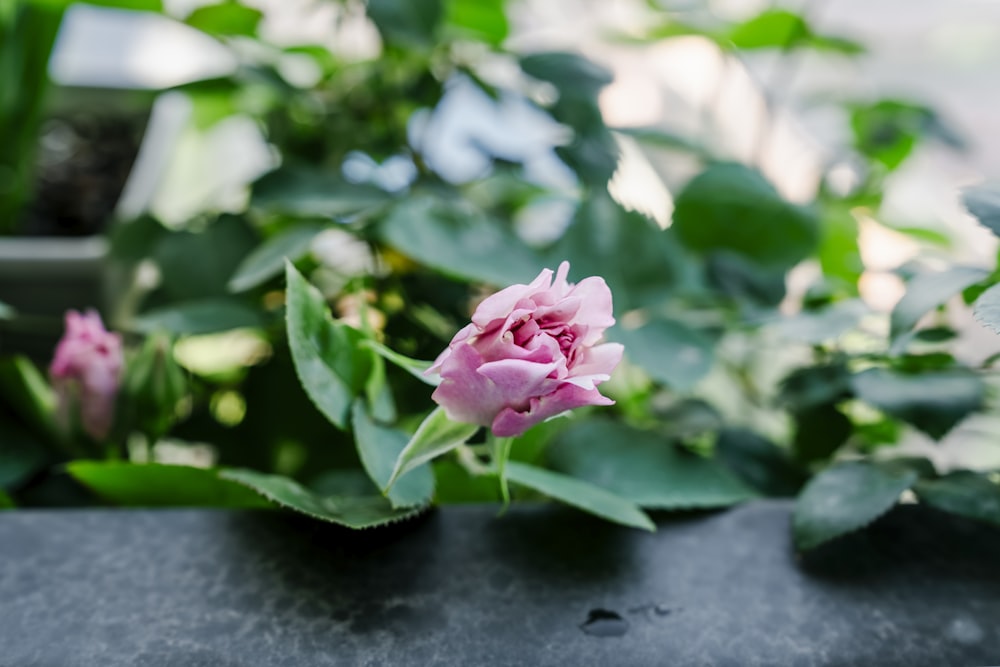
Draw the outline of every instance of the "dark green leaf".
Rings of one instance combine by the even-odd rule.
[[[100,496],[116,504],[136,507],[184,506],[240,508],[269,507],[268,503],[239,484],[220,478],[219,471],[185,466],[157,464],[136,464],[124,462],[75,461],[67,464],[68,473]]]
[[[956,266],[941,272],[920,274],[908,282],[906,292],[894,308],[890,318],[890,338],[893,342],[891,350],[896,353],[900,351],[902,335],[910,331],[926,313],[942,304],[966,288],[986,278],[989,272],[978,268],[962,266]]]
[[[962,190],[962,198],[966,208],[982,224],[1000,238],[1000,183],[985,183],[969,187]]]
[[[38,432],[55,437],[58,431],[55,416],[56,398],[50,386],[32,362],[25,357],[0,358],[0,396],[24,421]]]
[[[48,461],[49,457],[43,445],[39,442],[37,437],[18,424],[0,416],[0,490],[14,488],[45,466]]]
[[[398,456],[386,486],[390,487],[405,474],[427,462],[462,445],[480,429],[479,425],[454,422],[448,418],[443,408],[438,407],[425,418]]]
[[[727,250],[717,250],[710,253],[706,265],[706,274],[709,284],[725,295],[743,305],[752,311],[757,308],[773,308],[778,306],[785,297],[785,269],[764,266],[749,257]]]
[[[368,0],[367,13],[378,28],[384,40],[389,44],[414,46],[432,46],[436,40],[436,34],[444,13],[443,0]]]
[[[978,321],[995,332],[1000,334],[1000,284],[991,287],[981,294],[976,301],[974,307],[974,315]]]
[[[873,368],[856,375],[852,378],[852,386],[857,397],[893,416],[907,422],[936,439],[940,439],[968,415],[981,407],[984,397],[984,386],[982,380],[972,373],[961,369],[927,372],[917,375],[904,374],[885,369]]]
[[[851,421],[832,404],[821,404],[794,413],[796,428],[792,447],[797,459],[804,464],[808,464],[828,459],[847,441],[853,430]]]
[[[386,498],[379,496],[320,496],[308,490],[289,478],[241,469],[226,469],[219,474],[224,478],[242,484],[274,503],[317,519],[330,522],[354,529],[361,529],[390,524],[418,515],[424,508],[394,509]]]
[[[578,54],[566,52],[556,52],[552,51],[525,56],[520,60],[522,70],[531,77],[552,83],[559,89],[592,95],[613,81],[613,73]]]
[[[493,46],[500,46],[508,34],[508,24],[505,13],[505,0],[446,0],[446,20],[447,24],[484,41]]]
[[[228,289],[233,292],[240,292],[253,288],[282,273],[285,259],[295,262],[307,253],[314,238],[324,227],[320,225],[306,223],[293,225],[267,240],[244,258],[228,282]]]
[[[804,471],[793,463],[786,452],[769,440],[747,429],[730,428],[720,432],[715,447],[716,454],[720,461],[741,479],[766,496],[788,497],[795,496],[806,479]]]
[[[136,331],[148,333],[158,331],[163,331],[180,335],[192,335],[222,332],[238,328],[260,328],[265,324],[260,312],[245,303],[231,299],[202,299],[148,311],[137,317],[131,327]]]
[[[16,506],[12,499],[4,492],[0,489],[0,510],[6,510],[15,508]]]
[[[720,507],[731,505],[753,497],[757,494],[716,462],[684,451],[665,438],[653,432],[639,430],[608,420],[591,420],[573,426],[557,436],[549,451],[553,467],[573,477],[583,479],[650,509],[678,509]]]
[[[626,211],[606,194],[591,194],[580,206],[569,228],[548,254],[550,266],[556,266],[562,259],[571,262],[571,280],[594,275],[603,276],[612,291],[616,315],[634,309],[662,303],[673,289],[691,282],[693,267],[674,236],[640,214]]]
[[[811,549],[825,542],[868,525],[895,505],[900,495],[915,483],[918,475],[912,471],[896,473],[865,463],[856,462],[839,465],[828,469],[813,478],[806,486],[799,498],[795,509],[793,528],[796,546],[800,549]]]
[[[217,4],[199,7],[192,12],[185,20],[187,24],[208,34],[220,36],[243,36],[252,37],[256,35],[258,25],[263,16],[259,10],[245,6],[234,1],[227,1]]]
[[[785,201],[768,181],[758,172],[743,165],[717,162],[690,181],[675,199],[674,227],[681,241],[691,249],[706,253],[713,250],[726,249],[742,254],[767,267],[787,268],[802,260],[814,250],[818,241],[818,224],[812,211]]]
[[[689,391],[711,370],[714,356],[714,339],[676,320],[655,319],[636,329],[629,329],[619,326],[610,332],[611,338],[624,344],[627,357],[635,364],[639,366],[654,379],[664,383],[680,392]]]
[[[380,225],[379,230],[384,241],[402,253],[430,267],[451,275],[501,286],[530,282],[542,267],[541,258],[512,233],[509,227],[487,217],[479,210],[459,202],[448,202],[427,196],[416,196],[397,206]]]
[[[855,105],[852,115],[851,123],[855,139],[855,147],[864,155],[883,164],[890,171],[896,169],[909,156],[919,140],[926,136],[933,136],[956,148],[960,148],[963,142],[954,132],[944,124],[935,111],[923,105],[897,100],[881,100],[869,105]]]
[[[350,326],[332,320],[326,303],[319,291],[305,280],[291,263],[286,263],[287,334],[297,375],[304,389],[317,408],[334,424],[345,429],[353,400],[363,392],[372,368],[372,352],[360,346],[365,337]]]
[[[344,183],[335,172],[299,166],[285,166],[264,176],[254,184],[251,205],[266,211],[304,217],[322,217],[339,218],[356,214],[382,205],[389,201],[389,194],[371,186]]]
[[[132,262],[138,262],[152,255],[158,243],[170,233],[164,226],[151,216],[142,216],[134,220],[126,221],[119,221],[112,224],[109,230],[110,252],[116,258]]]
[[[936,508],[955,514],[1000,525],[1000,486],[987,475],[970,471],[956,471],[938,479],[921,481],[916,484],[915,491],[920,501]]]
[[[515,461],[508,461],[505,468],[508,480],[542,493],[552,498],[600,517],[616,523],[653,532],[656,528],[648,516],[633,502],[614,494],[603,488],[585,481]]]
[[[793,410],[798,411],[828,403],[834,403],[851,395],[851,377],[845,364],[842,361],[794,370],[782,380],[780,391],[781,403]]]
[[[162,278],[160,292],[170,303],[228,296],[227,282],[243,258],[257,246],[257,235],[245,220],[239,217],[226,215],[221,217],[201,232],[184,231],[167,234],[157,245],[153,253],[153,258],[159,266]]]
[[[397,459],[409,441],[409,437],[406,433],[379,425],[370,417],[362,401],[356,401],[352,413],[352,421],[357,449],[364,468],[379,490],[388,486]],[[422,465],[401,476],[393,485],[387,495],[393,507],[409,507],[428,504],[434,491],[434,477],[428,465]]]

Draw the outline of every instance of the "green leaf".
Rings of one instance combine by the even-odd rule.
[[[780,319],[774,327],[777,333],[787,339],[813,344],[820,344],[838,337],[857,326],[859,320],[871,310],[860,300],[847,300],[838,302],[818,311],[804,311],[792,316]]]
[[[955,514],[1000,525],[1000,486],[987,475],[969,471],[956,471],[938,479],[921,481],[916,484],[915,491],[920,501],[938,509]]]
[[[321,496],[308,490],[289,478],[277,475],[270,475],[246,469],[229,469],[221,471],[220,476],[248,487],[265,498],[279,505],[314,518],[354,529],[362,529],[391,524],[420,514],[424,508],[394,509],[386,498],[379,496]]]
[[[425,418],[406,446],[399,454],[386,487],[388,489],[405,474],[423,464],[463,444],[479,430],[479,425],[450,421],[443,408],[438,407]]]
[[[286,318],[288,339],[297,375],[305,391],[317,408],[334,424],[340,428],[346,428],[349,411],[355,398],[362,394],[372,369],[372,352],[361,348],[364,335],[346,324],[333,321],[323,296],[288,262],[286,266]]]
[[[866,526],[893,507],[901,494],[912,486],[917,479],[917,473],[910,471],[894,473],[879,467],[859,462],[837,465],[824,471],[808,483],[797,501],[793,521],[793,530],[796,546],[804,550],[811,549],[832,539]]]
[[[788,10],[770,9],[734,27],[727,37],[737,48],[744,50],[774,48],[789,49],[797,47],[811,36],[811,29],[802,17]]]
[[[760,492],[768,496],[787,497],[795,496],[803,485],[806,477],[804,471],[793,463],[786,452],[769,440],[747,429],[730,428],[720,432],[715,445],[716,454],[720,461],[741,479]]]
[[[624,344],[626,354],[631,361],[642,368],[652,378],[663,383],[680,392],[690,391],[712,368],[714,356],[714,340],[679,321],[657,318],[636,329],[630,329],[620,326],[611,330],[610,337]]]
[[[690,284],[693,280],[694,267],[670,230],[665,231],[640,214],[626,211],[604,192],[589,194],[580,205],[569,228],[547,254],[549,266],[556,266],[562,259],[571,262],[570,278],[578,280],[587,276],[603,276],[612,291],[615,311],[619,315],[634,309],[661,304],[673,289]]]
[[[984,226],[990,230],[995,235],[1000,237],[1000,183],[991,182],[969,187],[962,190],[962,196],[963,202],[968,211]]]
[[[674,132],[655,127],[617,127],[611,129],[616,133],[631,137],[642,144],[657,148],[682,151],[696,155],[706,160],[711,158],[710,149],[692,137],[680,132]]]
[[[258,242],[257,234],[242,217],[224,215],[199,232],[183,231],[166,234],[153,250],[153,257],[160,269],[162,280],[158,292],[170,303],[228,296],[227,284],[230,277],[244,257],[255,248]]]
[[[180,506],[242,508],[269,507],[268,503],[255,494],[239,485],[221,478],[216,470],[176,465],[86,461],[79,460],[67,464],[67,470],[71,475],[98,495],[116,504],[128,506],[153,507]]]
[[[450,26],[454,27],[493,46],[499,47],[507,36],[509,28],[505,13],[505,0],[446,0],[446,23]]]
[[[409,373],[426,384],[433,386],[440,385],[441,377],[428,376],[425,372],[432,366],[434,362],[413,359],[399,353],[372,339],[363,340],[361,345],[372,350],[381,357]]]
[[[18,356],[10,358],[0,359],[0,397],[29,425],[39,432],[54,437],[58,436],[55,416],[56,398],[50,386],[32,362],[25,357]]]
[[[890,317],[890,339],[892,343],[890,350],[894,353],[899,353],[906,340],[901,336],[910,331],[926,313],[939,306],[966,288],[985,279],[990,272],[978,268],[963,266],[955,266],[944,271],[918,275],[908,282],[906,292],[894,308]]]
[[[0,417],[0,490],[14,488],[23,482],[32,475],[42,469],[48,462],[49,456],[44,448],[37,438],[18,424],[10,420]]]
[[[557,88],[589,94],[595,94],[615,78],[609,70],[576,53],[550,51],[522,57],[520,62],[522,70],[531,77],[554,84]]]
[[[828,459],[846,442],[853,432],[852,422],[831,403],[827,403],[809,407],[796,412],[794,416],[796,427],[792,448],[797,459],[804,464],[808,464]]]
[[[252,37],[256,35],[258,26],[263,16],[262,12],[234,1],[228,1],[217,4],[199,7],[192,12],[185,20],[188,25],[211,35],[224,36],[243,36]]]
[[[502,286],[530,282],[542,267],[542,259],[525,244],[505,225],[484,215],[481,211],[463,202],[441,200],[433,197],[418,195],[395,207],[379,226],[379,232],[382,239],[397,250],[427,266],[453,276]]]
[[[981,408],[985,392],[982,380],[971,372],[960,369],[927,372],[913,375],[874,367],[852,377],[852,388],[858,398],[897,418],[907,422],[936,439],[940,439],[968,415]]]
[[[14,509],[16,506],[14,502],[11,497],[1,490],[0,491],[0,510]]]
[[[216,333],[239,328],[262,328],[265,323],[259,311],[244,303],[232,299],[216,298],[193,301],[147,311],[133,320],[132,327],[135,331],[148,333],[158,331],[165,331],[173,334],[190,335]]]
[[[691,180],[676,197],[673,227],[684,244],[698,252],[726,249],[742,254],[767,267],[788,268],[808,256],[816,248],[819,238],[818,223],[811,210],[786,202],[760,173],[743,165],[731,163],[715,163]]]
[[[369,415],[363,401],[355,401],[352,418],[356,446],[362,463],[369,476],[379,489],[387,487],[390,481],[396,460],[409,442],[409,436],[404,432],[376,424]],[[434,491],[434,476],[428,465],[423,465],[415,468],[400,477],[389,490],[387,496],[394,508],[427,505]]]
[[[267,174],[254,184],[250,206],[270,212],[302,217],[320,217],[341,218],[364,212],[389,202],[389,194],[371,186],[344,183],[335,172],[300,166],[285,166]]]
[[[367,7],[368,15],[376,25],[384,40],[391,44],[406,46],[430,46],[435,43],[437,31],[444,14],[443,0],[369,0]]]
[[[872,104],[854,106],[851,121],[856,149],[864,155],[880,163],[891,172],[899,167],[922,138],[932,136],[955,148],[960,148],[964,142],[943,123],[934,110],[921,104],[889,99],[878,101]]]
[[[163,12],[163,6],[161,0],[26,0],[28,4],[45,7],[65,8],[73,4],[81,3],[90,5],[121,9],[146,11]]]
[[[724,507],[755,497],[756,493],[715,461],[695,455],[680,449],[671,441],[653,432],[640,430],[608,420],[590,420],[575,425],[557,436],[549,451],[549,458],[554,468],[567,474],[599,486],[649,509],[678,509]]]
[[[979,296],[974,305],[974,315],[977,320],[990,329],[997,333],[1000,333],[1000,284],[992,286]]]
[[[473,475],[462,466],[454,461],[443,459],[434,462],[432,466],[435,478],[435,499],[438,505],[468,503],[491,503],[500,501],[499,485],[496,475]]]
[[[636,504],[605,489],[585,481],[515,461],[509,461],[506,466],[506,473],[508,480],[544,494],[552,498],[610,521],[631,527],[655,532],[655,526],[651,520]]]
[[[834,403],[851,396],[851,377],[847,367],[843,362],[834,362],[815,366],[796,369],[781,381],[779,399],[783,405],[795,411],[800,411],[823,404]]]
[[[242,292],[260,285],[274,277],[280,275],[284,268],[285,259],[294,262],[306,255],[309,250],[312,240],[325,228],[320,225],[306,223],[293,225],[267,240],[244,258],[228,282],[228,289],[232,292]]]

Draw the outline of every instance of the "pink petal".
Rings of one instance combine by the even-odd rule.
[[[557,390],[547,395],[531,399],[529,409],[525,411],[517,411],[509,407],[500,412],[493,421],[491,426],[493,434],[498,437],[508,437],[519,436],[537,423],[571,409],[588,405],[611,405],[615,402],[600,394],[596,389],[586,390],[571,384],[562,384]]]

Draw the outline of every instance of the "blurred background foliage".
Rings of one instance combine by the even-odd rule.
[[[286,335],[285,258],[318,289],[351,349],[362,349],[359,336],[416,359],[436,358],[484,295],[569,259],[572,279],[602,275],[613,289],[617,322],[609,337],[625,344],[626,360],[605,388],[617,406],[543,424],[516,444],[512,458],[588,481],[652,511],[720,507],[758,496],[800,496],[795,535],[804,548],[870,522],[904,495],[952,511],[1000,523],[997,456],[957,463],[937,455],[930,442],[952,437],[969,415],[995,413],[993,359],[960,353],[970,305],[997,278],[994,268],[958,262],[947,230],[887,220],[881,213],[887,181],[929,142],[960,153],[967,143],[938,111],[917,99],[849,97],[827,89],[807,100],[844,128],[809,167],[791,162],[792,179],[780,182],[771,155],[793,105],[784,97],[804,59],[819,58],[838,68],[865,56],[867,45],[813,23],[813,7],[774,5],[738,19],[723,18],[701,3],[635,2],[633,29],[606,31],[605,43],[645,58],[674,43],[695,44],[718,62],[705,106],[682,122],[669,113],[646,124],[613,125],[601,99],[618,75],[584,53],[517,46],[512,4],[501,0],[317,0],[312,6],[325,31],[295,44],[269,36],[267,11],[235,0],[166,10],[156,2],[101,2],[164,14],[212,39],[230,63],[223,73],[161,88],[149,125],[168,108],[184,108],[183,121],[172,135],[171,180],[187,201],[154,192],[143,206],[120,206],[107,229],[111,263],[132,278],[105,312],[133,345],[116,440],[110,451],[89,450],[53,431],[45,380],[28,359],[10,357],[0,369],[0,489],[16,506],[79,503],[241,505],[247,497],[204,472],[129,465],[151,461],[226,469],[273,500],[301,508],[288,489],[356,501],[354,518],[382,512],[365,438],[387,442],[413,430],[432,406],[429,389],[404,369],[373,355],[352,395],[363,396],[375,375],[392,394],[379,408],[368,392],[375,423],[325,416],[301,388]],[[11,231],[30,197],[45,116],[46,65],[65,2],[20,0],[0,10],[0,127],[6,140],[0,148],[0,223]],[[447,503],[498,499],[496,482],[473,474],[476,463],[457,457],[437,462],[421,498]],[[920,248],[915,257],[884,273],[906,289],[893,307],[864,292],[873,275],[861,239],[879,232]],[[753,128],[748,142],[734,145],[710,103],[728,109],[726,80],[748,80],[757,107],[744,109]],[[246,161],[250,182],[206,197],[197,161],[219,166]],[[261,149],[223,152],[211,137],[248,130]],[[995,419],[958,439],[996,442]],[[774,63],[772,77],[746,77],[755,57]],[[997,204],[986,197],[978,216],[987,220]],[[147,134],[142,150],[156,153],[156,139]],[[536,497],[525,483],[519,497]]]

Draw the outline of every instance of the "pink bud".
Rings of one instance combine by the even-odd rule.
[[[490,426],[497,437],[518,436],[536,423],[570,409],[587,405],[609,405],[614,402],[598,392],[597,385],[606,380],[622,358],[623,347],[616,343],[597,344],[607,328],[614,324],[611,291],[601,277],[589,277],[577,284],[567,283],[568,262],[561,263],[553,283],[553,272],[546,268],[530,285],[513,285],[483,300],[472,316],[472,323],[460,331],[428,372],[441,374],[442,382],[432,396],[452,420]]]
[[[115,403],[120,383],[123,363],[122,341],[120,335],[106,330],[98,313],[91,310],[84,314],[70,310],[65,315],[66,330],[56,348],[49,372],[57,396],[59,413],[64,423],[68,423],[71,410],[78,406],[80,422],[85,432],[96,440],[103,440],[110,430],[114,417]]]

